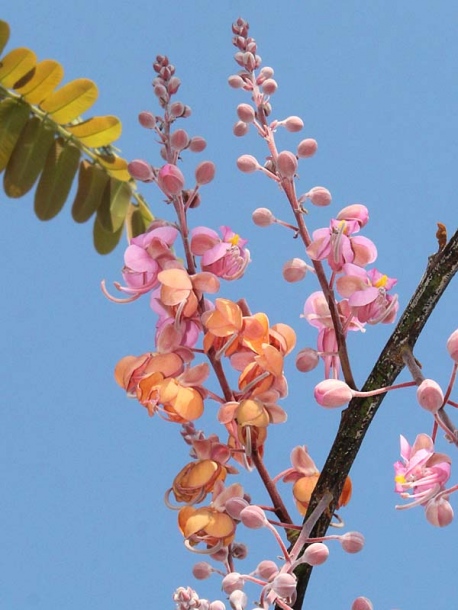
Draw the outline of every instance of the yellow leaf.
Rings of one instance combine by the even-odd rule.
[[[54,217],[62,208],[68,196],[75,174],[77,170],[81,153],[79,149],[71,143],[58,138],[54,142],[47,156],[43,171],[36,189],[34,206],[35,212],[40,220],[48,220]]]
[[[7,88],[12,88],[17,81],[18,81],[36,65],[37,58],[34,52],[26,48],[18,48],[11,51],[0,60],[0,83]]]
[[[8,163],[4,176],[4,186],[5,192],[9,197],[16,198],[20,197],[29,191],[33,186],[43,168],[49,150],[54,140],[54,132],[41,120],[37,117],[31,117],[22,131]]]
[[[40,106],[46,112],[51,115],[52,119],[58,123],[63,124],[69,123],[73,120],[81,115],[93,105],[98,96],[98,91],[94,82],[88,79],[81,78],[68,83],[45,99]]]
[[[16,92],[23,96],[29,104],[38,104],[51,94],[61,81],[63,77],[64,73],[63,67],[56,60],[43,60],[36,65],[34,69],[24,76],[20,81],[16,83],[14,88]]]
[[[106,231],[100,223],[97,215],[96,217],[93,230],[93,240],[96,251],[100,254],[109,254],[117,245],[121,237],[123,230],[123,225],[115,232]]]
[[[122,126],[120,121],[117,117],[111,116],[100,116],[91,118],[83,122],[70,126],[66,128],[69,132],[79,139],[83,144],[89,147],[100,147],[107,146],[117,139],[121,136]]]
[[[87,221],[97,209],[101,203],[104,190],[109,179],[108,174],[99,166],[84,159],[80,164],[77,192],[72,207],[72,216],[75,221],[81,223]]]
[[[106,169],[109,175],[121,181],[125,181],[126,182],[132,180],[132,179],[127,169],[128,164],[126,160],[122,158],[115,155],[98,155],[97,159],[102,166]]]
[[[2,53],[9,39],[10,32],[10,28],[7,22],[0,20],[0,54]]]
[[[13,99],[7,98],[0,102],[0,172],[4,170],[8,162],[16,144],[29,116],[29,107],[25,104]]]
[[[115,178],[111,177],[106,186],[103,194],[102,201],[97,211],[97,219],[104,229],[109,232],[117,232],[123,225],[127,214],[132,193],[132,189],[129,183],[120,181]]]

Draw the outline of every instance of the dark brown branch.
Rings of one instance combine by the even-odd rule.
[[[402,355],[402,347],[408,345],[412,350],[432,311],[436,306],[452,278],[458,270],[458,230],[444,248],[430,258],[425,272],[417,288],[364,385],[363,390],[368,391],[393,384],[404,366]],[[312,497],[305,520],[312,512],[325,492],[331,492],[334,499],[331,505],[331,511],[327,511],[321,516],[312,532],[312,537],[324,536],[328,528],[345,480],[357,455],[365,435],[385,395],[381,394],[373,397],[353,399],[342,414],[339,429]],[[302,563],[297,569],[296,574],[298,578],[297,599],[294,605],[295,610],[301,609],[311,572],[312,567]]]

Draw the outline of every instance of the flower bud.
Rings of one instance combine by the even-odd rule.
[[[144,160],[134,160],[128,164],[128,170],[130,174],[134,179],[142,181],[147,182],[154,180],[154,174],[152,166]]]
[[[229,595],[234,591],[243,589],[244,584],[244,580],[240,573],[236,572],[231,572],[224,577],[222,581],[222,588],[225,593]]]
[[[267,581],[268,581],[273,577],[279,572],[279,568],[273,561],[269,560],[262,560],[258,565],[256,569],[256,573],[262,578]]]
[[[188,149],[193,152],[202,152],[206,147],[206,141],[203,137],[199,136],[196,136],[192,137],[189,143]]]
[[[208,610],[226,610],[226,607],[224,603],[220,600],[215,600],[209,604],[209,606]],[[199,608],[202,608],[201,604],[200,606],[199,604]]]
[[[170,95],[171,95],[175,94],[178,90],[180,86],[181,82],[179,78],[174,76],[175,77],[170,78],[170,79],[167,85],[167,89]]]
[[[158,84],[154,86],[154,93],[159,100],[168,100],[169,96],[168,95],[167,90],[164,85],[160,84]]]
[[[185,111],[185,106],[182,102],[176,101],[170,105],[170,113],[172,117],[177,118],[182,117]]]
[[[156,119],[154,115],[150,112],[146,111],[142,111],[144,112],[139,113],[138,119],[140,124],[144,127],[149,129],[153,129],[155,127],[156,123]]]
[[[275,218],[271,211],[267,208],[258,208],[252,212],[252,219],[255,225],[260,227],[264,227],[269,226],[275,222]]]
[[[437,527],[443,527],[448,525],[452,522],[454,515],[453,509],[449,501],[444,496],[440,496],[438,500],[434,498],[427,503],[425,510],[425,514],[428,522]]]
[[[314,396],[319,405],[330,408],[341,407],[350,401],[352,397],[352,392],[350,387],[343,381],[335,379],[326,379],[316,385],[314,391]]]
[[[202,161],[197,167],[195,171],[195,175],[196,181],[198,185],[204,185],[210,183],[213,179],[215,175],[216,167],[214,163],[210,161]]]
[[[235,590],[230,594],[229,598],[229,602],[233,610],[244,610],[248,602],[247,595],[243,591],[239,590]]]
[[[285,151],[279,152],[277,159],[277,165],[278,171],[281,176],[285,178],[293,178],[296,172],[298,166],[298,162],[296,156],[290,151]]]
[[[230,75],[228,79],[228,83],[231,88],[238,89],[243,87],[244,85],[244,80],[238,75]]]
[[[443,393],[439,385],[433,379],[424,379],[417,389],[417,401],[423,408],[432,413],[436,413],[443,403],[444,397]]]
[[[373,610],[373,605],[369,599],[361,596],[355,599],[352,605],[351,610]]]
[[[307,193],[307,197],[311,200],[312,204],[321,207],[326,206],[330,204],[332,199],[331,194],[328,189],[318,186],[313,188]]]
[[[249,130],[249,125],[243,121],[239,121],[234,124],[233,128],[233,132],[236,137],[241,137],[247,134]]]
[[[240,120],[246,123],[252,122],[255,118],[255,112],[252,106],[246,103],[242,103],[237,106],[237,114]]]
[[[458,364],[458,330],[457,328],[450,336],[447,341],[447,349],[451,358],[455,361],[454,362]]]
[[[212,566],[206,562],[199,562],[194,565],[192,570],[193,576],[197,579],[202,580],[208,578],[212,574],[213,570]]]
[[[239,170],[245,173],[251,173],[261,168],[259,164],[255,157],[251,155],[246,154],[241,156],[237,160],[237,166]]]
[[[296,591],[296,577],[292,574],[285,573],[281,573],[276,576],[272,582],[272,589],[279,597],[284,598],[290,598],[294,596]]]
[[[177,151],[181,151],[185,149],[189,144],[190,139],[186,131],[182,129],[178,129],[171,134],[170,139],[171,146]]]
[[[177,166],[170,164],[165,164],[160,170],[158,176],[158,184],[163,191],[169,195],[177,195],[183,189],[185,180],[183,175]]]
[[[303,560],[307,563],[312,566],[320,565],[324,563],[327,559],[329,555],[329,548],[323,543],[319,542],[310,544],[305,550],[303,556]]]
[[[303,349],[297,354],[296,359],[296,368],[301,372],[309,372],[317,367],[319,362],[319,356],[317,351],[312,348],[308,347]]]
[[[266,66],[261,69],[261,70],[258,76],[258,78],[262,78],[262,82],[267,79],[272,77],[274,74],[274,69],[270,67]],[[258,84],[262,84],[259,81]]]
[[[313,156],[316,152],[318,147],[317,140],[310,138],[302,140],[297,147],[297,156],[300,158],[305,158]]]
[[[234,542],[231,545],[231,554],[233,558],[242,560],[246,558],[248,554],[248,549],[247,547],[244,543]]]
[[[225,509],[229,516],[237,520],[241,519],[240,515],[241,511],[249,506],[248,502],[244,498],[236,497],[231,497],[226,501],[225,505]]]
[[[366,206],[359,204],[352,204],[347,206],[340,211],[337,216],[337,220],[355,220],[359,223],[360,227],[364,227],[369,220],[369,212]]]
[[[276,91],[278,87],[278,86],[277,82],[273,79],[272,78],[268,78],[262,83],[261,87],[264,94],[269,95],[273,95]]]
[[[247,527],[254,529],[258,529],[264,527],[267,521],[264,511],[258,506],[254,505],[250,505],[241,511],[240,518],[243,524]]]
[[[304,126],[304,124],[301,118],[297,116],[290,116],[282,122],[286,129],[290,132],[297,132],[301,130]]]
[[[346,552],[351,553],[356,553],[362,550],[364,546],[365,540],[363,535],[359,532],[354,531],[352,532],[348,532],[340,537],[340,542],[342,547]]]
[[[282,273],[284,278],[287,282],[292,283],[300,281],[305,277],[307,270],[308,266],[302,259],[298,258],[294,258],[289,260],[284,263]]]

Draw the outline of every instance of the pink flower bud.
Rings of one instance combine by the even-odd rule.
[[[311,200],[312,204],[321,207],[326,206],[330,204],[332,199],[331,194],[328,189],[320,186],[315,186],[307,193],[307,197]]]
[[[181,102],[177,101],[177,102],[172,103],[170,107],[170,114],[175,118],[177,118],[182,117],[185,111],[185,105]]]
[[[167,88],[170,95],[171,95],[175,94],[178,90],[180,86],[181,82],[179,78],[174,76],[175,77],[170,78],[169,83],[168,81]]]
[[[194,136],[190,140],[188,149],[193,152],[197,152],[195,153],[202,152],[206,147],[206,141],[203,137],[199,136]]]
[[[249,125],[243,121],[239,121],[234,124],[233,128],[233,132],[236,137],[242,137],[248,133],[249,129]]]
[[[326,379],[316,385],[314,391],[314,396],[318,404],[325,407],[332,408],[343,406],[351,400],[352,396],[351,388],[343,381],[335,379]]]
[[[242,103],[237,106],[237,114],[240,120],[248,123],[252,122],[255,118],[255,112],[252,106],[246,103]]]
[[[279,152],[277,159],[277,165],[278,171],[281,176],[285,178],[293,178],[295,174],[297,169],[298,163],[296,156],[290,151],[285,151]]]
[[[422,407],[432,413],[436,413],[443,403],[444,397],[443,393],[439,385],[433,379],[425,379],[419,386],[417,389],[417,401]]]
[[[170,164],[165,164],[160,170],[158,176],[158,184],[163,191],[169,195],[177,195],[183,189],[185,181],[183,175],[177,166]]]
[[[290,598],[294,596],[296,591],[296,577],[292,574],[285,573],[281,573],[276,576],[272,582],[272,589],[279,597],[284,598]]]
[[[246,52],[242,54],[242,64],[246,69],[248,72],[252,72],[256,67],[256,59],[254,54],[250,52]]]
[[[238,75],[230,75],[228,79],[228,83],[231,88],[238,89],[243,87],[244,83],[243,79]]]
[[[273,79],[272,78],[268,78],[262,83],[261,87],[263,92],[267,95],[273,95],[276,91],[278,87],[278,86],[277,82]]]
[[[229,595],[234,591],[243,589],[244,584],[244,580],[240,573],[236,572],[231,572],[224,577],[222,581],[222,588],[225,593]]]
[[[229,598],[229,602],[233,610],[244,610],[248,602],[247,595],[243,591],[239,590],[235,590],[230,594]]]
[[[192,113],[191,107],[186,105],[185,105],[183,113],[181,116],[181,118],[188,118]]]
[[[226,607],[224,603],[220,600],[216,600],[212,602],[211,602],[209,606],[208,610],[226,610]],[[202,606],[200,605],[199,607],[201,608]]]
[[[258,78],[262,78],[262,82],[267,79],[272,77],[274,74],[274,69],[266,66],[261,69]],[[259,81],[258,84],[262,84]]]
[[[304,124],[301,118],[297,116],[290,116],[282,122],[287,130],[287,131],[292,132],[297,132],[301,130],[304,126]]]
[[[225,509],[229,516],[235,519],[239,520],[241,519],[240,515],[241,511],[249,506],[248,502],[244,499],[240,497],[231,497],[226,501],[225,505]]]
[[[324,563],[327,559],[329,555],[329,548],[323,543],[319,542],[310,544],[305,550],[303,556],[303,560],[307,563],[312,566],[320,565]]]
[[[306,263],[302,259],[298,258],[294,258],[289,260],[284,263],[282,273],[284,278],[287,282],[292,283],[300,281],[305,277],[308,267]]]
[[[197,579],[202,580],[208,578],[212,574],[213,570],[212,566],[206,562],[199,562],[194,565],[192,570],[193,576]]]
[[[351,610],[373,610],[373,605],[369,599],[361,596],[355,599],[352,605]]]
[[[149,129],[153,129],[155,127],[156,123],[156,119],[154,115],[150,112],[146,111],[142,111],[144,112],[139,113],[138,119],[140,124],[144,127]]]
[[[437,527],[443,527],[448,525],[452,522],[454,515],[453,509],[449,501],[444,496],[440,496],[438,500],[434,498],[427,503],[425,510],[425,514],[428,522]]]
[[[151,165],[145,161],[141,160],[134,160],[128,164],[128,170],[130,174],[134,179],[146,182],[152,181],[154,178],[154,173]]]
[[[297,354],[296,359],[296,368],[301,372],[308,372],[314,369],[318,366],[319,360],[319,356],[317,351],[312,348],[308,347],[303,349]]]
[[[186,131],[182,129],[178,129],[171,134],[170,139],[171,146],[177,151],[181,151],[185,149],[189,144],[190,139]]]
[[[254,505],[250,505],[241,511],[240,518],[243,524],[247,527],[254,529],[258,529],[264,527],[267,521],[264,511],[258,506]]]
[[[359,223],[360,227],[365,226],[369,220],[369,213],[367,207],[361,204],[352,204],[347,206],[340,211],[337,216],[337,220],[355,220]]]
[[[310,138],[302,140],[298,145],[297,150],[297,156],[300,158],[305,158],[313,156],[316,152],[318,147],[317,140]]]
[[[239,559],[241,560],[246,558],[248,554],[248,549],[247,547],[244,543],[234,542],[231,545],[231,554],[235,559]]]
[[[340,537],[340,542],[342,547],[346,552],[351,553],[356,553],[362,550],[364,546],[365,540],[363,535],[359,532],[354,531],[352,532],[348,532]]]
[[[269,560],[262,560],[258,565],[256,569],[256,573],[262,578],[267,581],[268,581],[273,577],[279,572],[279,568],[273,561]]]
[[[451,358],[455,361],[454,362],[458,364],[458,330],[457,328],[450,336],[447,341],[447,349]]]
[[[255,157],[251,155],[241,155],[237,160],[237,166],[239,170],[245,173],[251,173],[257,170],[261,167]]]
[[[168,95],[167,90],[164,85],[160,84],[158,84],[154,86],[154,93],[159,100],[168,100],[169,96]]]
[[[210,161],[205,161],[200,163],[197,167],[195,171],[195,175],[196,181],[198,185],[204,185],[209,183],[213,180],[216,171],[216,167],[214,163]]]
[[[252,214],[252,219],[255,225],[260,227],[264,227],[269,226],[275,222],[275,218],[271,211],[266,208],[257,208]]]

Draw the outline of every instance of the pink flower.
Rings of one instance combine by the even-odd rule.
[[[440,492],[444,490],[444,486],[450,477],[451,465],[451,460],[447,455],[435,452],[433,440],[427,434],[418,434],[412,448],[401,434],[401,460],[394,464],[395,474],[395,491],[400,494],[402,498],[413,500],[409,503],[395,508],[409,508],[419,505],[425,505]]]
[[[336,286],[340,295],[348,299],[349,304],[360,322],[372,324],[393,322],[398,309],[397,295],[388,295],[387,292],[397,283],[396,279],[390,278],[375,269],[368,271],[354,264],[348,263],[342,266],[343,275],[337,279]]]
[[[228,227],[222,226],[220,230],[222,234],[222,240],[215,231],[206,227],[198,227],[192,230],[191,237],[191,250],[194,255],[201,256],[201,269],[227,280],[234,280],[242,277],[250,260],[250,255],[249,250],[244,247],[247,241],[241,238]]]

